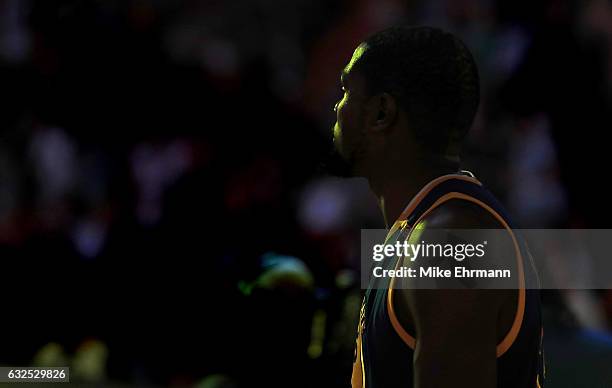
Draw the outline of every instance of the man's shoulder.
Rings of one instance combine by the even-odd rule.
[[[492,213],[480,204],[470,201],[459,199],[451,199],[435,208],[424,216],[420,222],[421,230],[419,234],[419,241],[425,241],[429,243],[454,243],[455,239],[449,240],[449,230],[458,230],[459,237],[470,238],[481,234],[473,234],[466,230],[473,229],[487,229],[487,234],[489,229],[504,229],[503,225]],[[463,306],[469,311],[477,312],[473,317],[496,310],[505,301],[513,296],[513,290],[498,290],[490,289],[484,290],[470,289],[460,290],[452,288],[431,289],[414,286],[415,287],[402,287],[398,290],[399,304],[405,303],[404,310],[410,305],[412,312],[403,312],[414,317],[408,320],[415,319],[421,310],[430,306],[436,306],[445,305],[451,302]],[[514,258],[510,239],[506,236],[500,243],[500,249],[494,252],[501,255],[495,259],[505,263]],[[470,262],[456,262],[450,261],[451,265],[455,264],[470,268]],[[406,260],[405,265],[411,265]],[[422,314],[421,318],[427,314]]]
[[[474,202],[461,199],[452,199],[445,202],[433,209],[422,218],[427,221],[427,227],[441,229],[465,229],[476,228],[480,229],[485,228],[495,229],[501,227],[500,221],[488,210],[480,204]]]

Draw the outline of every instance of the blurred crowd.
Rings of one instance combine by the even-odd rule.
[[[464,165],[502,199],[524,228],[610,228],[610,210],[606,185],[611,126],[612,68],[612,5],[608,0],[517,2],[482,0],[293,0],[175,1],[163,0],[0,0],[0,83],[3,96],[0,114],[0,254],[3,265],[4,316],[0,350],[1,365],[71,365],[76,381],[209,387],[258,386],[328,387],[348,384],[359,300],[359,229],[385,227],[366,182],[339,180],[322,174],[319,163],[330,150],[334,103],[340,94],[339,74],[357,44],[370,33],[397,23],[436,25],[458,34],[471,48],[479,65],[483,87],[480,110],[465,152]],[[572,315],[573,326],[604,332],[612,327],[612,297],[609,291],[583,291],[552,298],[553,312]]]

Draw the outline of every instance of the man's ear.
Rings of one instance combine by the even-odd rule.
[[[369,117],[370,117],[369,126],[373,131],[384,131],[393,125],[397,117],[398,112],[397,101],[393,96],[386,92],[373,96],[371,99],[369,108],[370,112]]]

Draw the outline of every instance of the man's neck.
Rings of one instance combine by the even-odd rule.
[[[414,169],[409,171],[405,171],[404,175],[390,177],[374,182],[370,179],[370,184],[378,199],[386,225],[389,229],[400,215],[410,201],[427,183],[436,178],[443,175],[455,173],[457,171],[449,168],[441,167],[440,168],[420,169]]]

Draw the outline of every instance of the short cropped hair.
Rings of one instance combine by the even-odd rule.
[[[452,34],[437,28],[400,26],[386,29],[372,35],[362,43],[364,50],[353,67],[365,77],[367,90],[370,95],[386,92],[398,99],[399,107],[407,113],[416,140],[430,152],[457,156],[477,112],[480,96],[480,84],[477,66],[472,55],[464,43]]]

